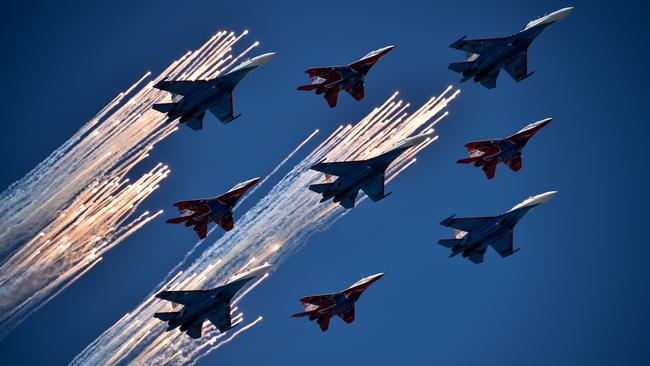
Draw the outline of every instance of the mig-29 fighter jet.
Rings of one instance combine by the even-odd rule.
[[[492,179],[495,174],[497,163],[502,162],[512,170],[516,172],[520,170],[522,166],[522,153],[523,149],[531,138],[542,128],[552,121],[551,117],[528,125],[518,132],[503,139],[476,141],[470,142],[465,145],[469,153],[469,157],[456,162],[460,164],[468,164],[473,163],[475,167],[482,167],[488,179]]]
[[[311,83],[307,85],[299,86],[298,90],[308,91],[315,90],[316,94],[323,94],[330,108],[336,107],[339,92],[343,90],[349,93],[354,99],[358,101],[364,98],[364,85],[365,77],[368,72],[381,58],[392,50],[395,46],[391,45],[371,52],[359,60],[348,65],[340,66],[319,67],[311,68],[305,71],[311,79]]]
[[[327,331],[330,320],[334,315],[338,316],[347,323],[352,323],[355,319],[355,304],[359,299],[362,293],[372,284],[381,278],[385,274],[380,273],[363,278],[344,290],[336,293],[303,297],[300,300],[304,307],[304,312],[298,313],[291,316],[294,317],[309,317],[310,321],[316,320],[323,332]]]
[[[242,196],[262,178],[258,177],[238,184],[225,193],[215,198],[209,198],[176,202],[174,205],[178,208],[181,216],[167,220],[167,223],[175,224],[184,223],[186,227],[192,226],[197,233],[200,239],[204,239],[207,235],[208,223],[212,220],[226,231],[230,231],[234,226],[233,209]]]

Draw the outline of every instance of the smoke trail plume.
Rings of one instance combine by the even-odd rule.
[[[276,267],[302,246],[311,234],[327,228],[347,212],[333,202],[319,203],[320,196],[306,189],[308,185],[322,179],[319,172],[310,171],[309,167],[325,158],[329,161],[364,159],[370,157],[417,132],[432,132],[435,124],[447,114],[440,114],[459,91],[452,92],[450,86],[440,95],[431,99],[409,116],[405,111],[409,105],[396,100],[397,92],[355,125],[342,126],[337,129],[292,169],[254,206],[239,219],[236,227],[205,249],[201,256],[185,269],[162,282],[138,307],[123,317],[96,339],[72,361],[70,365],[93,365],[98,363],[147,365],[154,364],[180,365],[192,364],[220,345],[216,341],[224,336],[211,325],[205,326],[203,339],[195,340],[177,331],[165,332],[165,326],[152,315],[158,311],[166,311],[167,304],[152,297],[156,292],[164,288],[173,290],[210,288],[222,284],[226,279],[245,266],[261,264],[268,261]],[[414,161],[414,155],[436,139],[432,138],[396,159],[387,172],[387,180],[392,180]],[[237,300],[246,295],[248,289]]]
[[[168,98],[168,93],[152,88],[157,81],[168,78],[192,80],[215,77],[256,46],[257,42],[235,57],[231,55],[232,48],[247,32],[237,35],[223,31],[217,34],[195,51],[187,53],[150,81],[145,83],[151,73],[147,73],[103,108],[66,142],[24,177],[7,188],[0,196],[0,327],[0,339],[6,336],[13,328],[97,264],[103,254],[160,214],[145,212],[136,216],[137,208],[158,186],[169,173],[168,167],[160,163],[134,182],[126,178],[133,168],[148,156],[154,145],[176,131],[177,127],[162,114],[151,110],[151,105]]]

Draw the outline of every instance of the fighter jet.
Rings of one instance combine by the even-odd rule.
[[[354,99],[358,101],[364,98],[364,85],[365,77],[368,72],[381,58],[392,50],[395,46],[391,45],[380,49],[372,51],[359,60],[348,65],[310,68],[305,71],[311,79],[311,84],[300,86],[296,90],[310,91],[314,89],[317,95],[323,94],[330,108],[336,107],[337,102],[337,98],[340,91],[344,90],[350,94]]]
[[[327,331],[329,324],[331,318],[336,315],[349,324],[355,320],[355,304],[359,299],[362,293],[372,284],[381,278],[385,274],[379,273],[377,274],[363,278],[344,290],[336,293],[303,297],[300,301],[304,307],[304,312],[292,315],[292,317],[304,317],[308,316],[310,321],[316,320],[323,332]]]
[[[422,134],[406,139],[387,151],[375,157],[365,160],[337,162],[319,162],[309,169],[325,173],[329,181],[330,175],[339,177],[333,182],[313,184],[308,187],[311,191],[322,194],[321,203],[330,199],[347,209],[354,208],[359,189],[363,191],[374,203],[390,195],[384,193],[384,179],[385,171],[393,161],[408,149],[423,142],[431,137],[431,134]]]
[[[460,164],[466,164],[473,163],[475,167],[482,167],[488,179],[492,179],[495,174],[497,163],[502,162],[512,170],[516,172],[520,170],[522,166],[522,151],[530,139],[543,127],[550,123],[552,119],[548,118],[528,125],[518,132],[503,139],[476,141],[470,142],[465,145],[469,153],[469,157],[456,162]]]
[[[240,321],[232,323],[230,303],[235,295],[252,279],[266,272],[271,267],[268,263],[236,275],[223,285],[212,289],[206,290],[162,291],[154,296],[157,298],[172,302],[174,306],[183,305],[183,308],[177,311],[155,313],[154,317],[168,323],[167,332],[179,327],[181,332],[185,332],[195,340],[202,336],[203,321],[208,320],[222,333],[227,331],[237,325]]]
[[[496,87],[496,81],[502,68],[517,82],[521,81],[532,75],[535,72],[528,72],[527,65],[527,55],[529,46],[547,27],[566,16],[572,11],[573,7],[567,7],[529,22],[523,30],[511,36],[495,38],[467,40],[463,37],[450,45],[451,48],[466,51],[466,62],[451,63],[448,68],[463,75],[461,83],[472,78],[489,89]]]
[[[440,223],[444,226],[454,228],[455,239],[440,239],[438,244],[451,249],[450,257],[459,254],[477,264],[482,263],[488,246],[492,246],[503,258],[518,252],[519,248],[513,250],[513,233],[514,227],[522,217],[526,215],[529,211],[552,198],[557,192],[552,191],[530,197],[515,206],[510,210],[497,216],[456,218],[454,214]]]
[[[167,220],[167,223],[175,224],[184,223],[187,227],[192,226],[197,233],[200,239],[204,239],[207,234],[208,222],[213,221],[220,226],[226,231],[230,231],[234,225],[233,215],[232,210],[243,195],[262,178],[258,177],[238,184],[225,193],[214,198],[180,201],[174,204],[180,212],[181,216]]]
[[[273,58],[274,53],[267,53],[244,61],[226,74],[209,80],[163,80],[153,86],[158,89],[170,92],[172,96],[172,103],[153,104],[152,108],[167,115],[170,121],[180,117],[179,123],[186,125],[195,131],[203,128],[203,119],[207,109],[224,124],[231,122],[240,116],[233,114],[233,99],[232,92],[236,85],[246,76],[256,68]]]

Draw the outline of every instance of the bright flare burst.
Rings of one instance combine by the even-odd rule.
[[[137,365],[163,364],[170,365],[192,364],[257,322],[250,323],[219,343],[215,342],[230,333],[222,334],[211,325],[204,327],[204,337],[197,341],[178,331],[165,332],[165,325],[152,316],[157,311],[165,311],[166,305],[152,296],[163,288],[174,290],[211,288],[221,284],[236,272],[244,267],[270,262],[275,268],[301,247],[314,232],[326,229],[347,212],[338,205],[330,202],[319,204],[320,195],[307,190],[308,185],[322,179],[321,173],[310,171],[309,167],[325,158],[329,161],[365,159],[418,132],[432,131],[434,126],[447,113],[441,113],[460,92],[449,87],[440,96],[432,98],[410,116],[405,111],[408,105],[396,100],[397,93],[356,124],[338,128],[279,181],[269,193],[239,219],[234,230],[226,233],[204,251],[198,259],[181,272],[176,272],[181,263],[146,299],[141,305],[123,317],[86,348],[72,361],[70,365],[92,365],[100,363],[129,363]],[[416,161],[414,156],[437,138],[432,138],[406,152],[394,162],[387,172],[387,182],[393,179]],[[264,276],[236,298],[237,303],[255,286],[264,280]]]
[[[21,180],[13,184],[0,195],[0,333],[0,340],[23,320],[79,278],[100,261],[103,254],[160,214],[162,210],[152,215],[147,212],[133,218],[138,207],[170,172],[162,162],[131,184],[126,177],[135,166],[148,156],[154,145],[177,130],[175,123],[168,123],[165,116],[151,109],[151,105],[169,97],[168,93],[152,88],[157,81],[169,78],[191,80],[216,77],[256,46],[257,42],[235,57],[230,53],[233,47],[247,32],[237,35],[223,31],[216,34],[196,51],[187,53],[152,80],[144,84],[150,73],[146,74],[102,109],[73,136]]]

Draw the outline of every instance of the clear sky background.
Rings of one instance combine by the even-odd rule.
[[[239,181],[267,173],[316,127],[322,129],[321,139],[341,124],[359,120],[396,90],[415,106],[461,78],[446,68],[449,62],[462,61],[464,54],[447,46],[465,34],[472,38],[508,35],[522,29],[530,19],[566,6],[575,6],[574,12],[548,29],[530,48],[529,68],[537,74],[518,84],[503,73],[493,91],[467,82],[437,131],[441,139],[419,155],[417,163],[388,186],[394,194],[379,203],[364,202],[327,231],[317,234],[240,305],[249,319],[262,314],[265,321],[200,362],[204,365],[330,365],[334,363],[437,365],[574,365],[649,364],[649,327],[647,213],[648,72],[648,8],[645,2],[574,1],[403,1],[309,2],[271,1],[115,1],[103,2],[35,1],[4,4],[0,17],[0,95],[2,114],[0,187],[6,188],[46,157],[118,93],[150,69],[156,74],[185,51],[198,47],[219,30],[251,30],[246,42],[261,41],[255,54],[276,50],[277,57],[248,77],[235,90],[235,109],[244,115],[226,127],[208,115],[204,131],[181,130],[160,144],[134,175],[164,161],[173,172],[142,207],[167,212],[107,254],[93,270],[12,332],[0,345],[0,365],[64,365],[109,326],[136,306],[196,241],[193,231],[164,223],[177,199],[218,195]],[[530,195],[557,189],[560,193],[521,221],[514,234],[519,253],[503,260],[490,249],[482,266],[453,257],[435,242],[453,233],[437,223],[454,212],[460,216],[491,215],[503,212]],[[352,62],[369,51],[390,44],[398,46],[369,73],[365,99],[360,102],[341,94],[338,107],[331,111],[322,98],[294,89],[307,81],[304,68]],[[487,181],[479,169],[454,163],[465,155],[465,141],[505,136],[545,117],[555,118],[526,147],[522,171],[516,174],[499,165],[494,181]],[[290,314],[300,311],[299,296],[341,290],[363,276],[385,271],[386,275],[359,300],[355,324],[346,325],[336,318],[326,334],[305,319],[290,319]],[[269,184],[244,205],[248,208],[270,188]],[[217,240],[220,230],[207,239]]]

